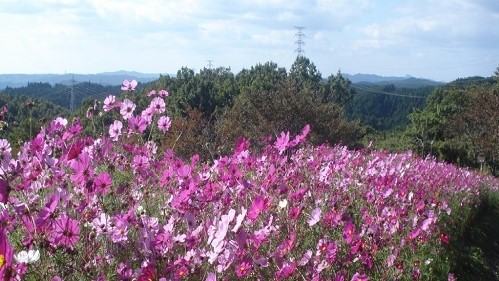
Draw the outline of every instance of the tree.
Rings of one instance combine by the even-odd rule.
[[[318,71],[315,65],[307,58],[303,56],[297,56],[296,60],[291,67],[289,75],[297,84],[300,89],[306,88],[313,91],[318,91],[321,89],[321,85],[322,77],[320,71]]]
[[[269,91],[276,90],[277,86],[287,77],[286,69],[278,66],[275,62],[267,62],[264,64],[257,64],[256,66],[252,66],[251,69],[244,69],[236,75],[236,82],[238,87],[241,92],[256,91]]]
[[[352,100],[357,91],[350,87],[351,81],[343,77],[339,69],[336,75],[331,74],[328,78],[324,98],[325,102],[334,102],[342,106],[347,106]]]
[[[233,107],[224,114],[217,126],[218,143],[229,145],[224,149],[231,149],[238,137],[243,136],[249,139],[254,143],[258,143],[266,136],[278,136],[280,132],[287,131],[296,134],[308,123],[311,127],[310,141],[315,144],[320,144],[324,143],[335,144],[341,143],[346,145],[357,146],[362,134],[361,126],[356,122],[348,121],[345,116],[343,107],[333,102],[323,102],[323,97],[320,92],[314,91],[309,88],[301,88],[296,79],[288,78],[281,82],[276,91],[251,91],[242,93],[236,100]]]

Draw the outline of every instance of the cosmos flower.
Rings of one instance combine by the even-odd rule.
[[[22,251],[20,252],[16,255],[14,255],[14,258],[17,263],[24,263],[28,264],[33,263],[39,260],[40,258],[40,254],[39,250],[31,250],[27,251]]]
[[[171,121],[169,117],[167,116],[161,116],[158,120],[157,124],[159,129],[163,132],[167,132],[169,129],[171,125]]]
[[[54,221],[54,226],[53,241],[56,245],[60,245],[65,246],[72,249],[79,240],[79,226],[77,221],[72,219],[68,215],[63,215]]]
[[[124,80],[122,85],[121,90],[126,91],[134,91],[137,85],[138,84],[136,80],[128,81],[129,80]]]

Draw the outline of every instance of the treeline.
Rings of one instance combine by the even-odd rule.
[[[283,131],[289,131],[294,134],[299,133],[307,123],[313,128],[309,140],[314,144],[328,143],[332,145],[339,143],[353,147],[360,147],[364,129],[360,122],[348,120],[345,113],[345,107],[353,98],[354,92],[350,87],[350,82],[339,73],[331,75],[323,81],[322,75],[308,58],[298,57],[289,71],[271,62],[260,64],[244,70],[235,75],[229,68],[220,67],[212,69],[204,68],[197,73],[187,68],[180,69],[175,77],[162,76],[157,81],[144,86],[143,90],[127,93],[125,97],[132,100],[137,106],[135,111],[137,115],[148,106],[146,96],[149,91],[156,89],[166,89],[172,93],[167,99],[167,114],[172,117],[172,126],[166,137],[151,131],[151,137],[167,147],[172,147],[178,155],[188,156],[195,152],[206,159],[215,158],[219,155],[231,152],[239,137],[245,137],[257,148],[269,138],[274,138]],[[82,122],[91,122],[96,127],[105,130],[112,120],[99,116],[98,112],[93,110],[94,104],[89,99],[80,110],[79,115],[86,115],[86,111],[92,111],[92,120],[82,120]]]
[[[6,87],[3,91],[3,93],[13,96],[24,96],[30,98],[42,99],[48,101],[65,108],[70,109],[71,98],[72,92],[74,97],[73,104],[74,108],[78,108],[81,106],[83,99],[102,99],[109,94],[120,94],[120,86],[105,86],[98,84],[87,82],[74,82],[76,83],[69,82],[65,84],[59,84],[59,83],[52,85],[50,83],[38,82],[30,82],[27,86],[19,87],[18,88]]]
[[[435,90],[436,86],[426,86],[415,88],[401,88],[397,87],[393,84],[384,85],[364,84],[360,83],[352,86],[357,92],[347,110],[349,119],[357,119],[362,121],[362,123],[369,126],[376,131],[387,131],[404,130],[410,122],[408,115],[416,109],[422,109],[428,96]]]
[[[328,143],[332,145],[340,143],[353,148],[361,147],[373,139],[375,148],[401,151],[410,149],[422,156],[431,155],[445,161],[478,168],[482,166],[497,174],[499,151],[498,84],[499,73],[491,78],[474,77],[459,79],[441,87],[401,88],[390,85],[354,85],[339,72],[324,78],[308,58],[299,56],[288,71],[272,62],[259,64],[235,74],[228,68],[205,68],[197,72],[184,66],[174,77],[162,76],[156,81],[146,84],[139,84],[136,91],[127,93],[122,98],[130,98],[137,106],[134,113],[139,114],[148,106],[147,93],[156,89],[167,89],[171,94],[167,99],[167,113],[172,119],[172,127],[167,135],[154,132],[145,132],[159,144],[175,150],[177,154],[186,157],[196,153],[205,159],[212,159],[231,152],[239,137],[244,136],[256,147],[286,131],[296,134],[308,123],[311,127],[310,141],[314,144]],[[64,107],[68,108],[69,94],[67,86],[32,83],[26,87],[18,89],[8,88],[0,101],[0,105],[6,104],[9,111],[4,117],[9,126],[0,133],[13,144],[26,139],[44,125],[43,121],[60,115],[86,123],[87,134],[106,135],[113,118],[119,118],[119,113],[101,115],[102,101],[109,94],[122,95],[119,86],[107,87],[89,83],[85,89],[92,89],[79,96],[75,104],[82,103],[77,111],[70,113]],[[37,98],[50,99],[61,106],[54,105]],[[28,107],[32,100],[35,106]]]
[[[463,166],[485,169],[497,176],[499,172],[499,68],[495,76],[490,78],[474,77],[456,80],[442,87],[436,88],[428,98],[423,109],[416,110],[409,114],[409,123],[406,129],[388,134],[384,133],[378,134],[376,147],[397,151],[411,149],[420,155],[425,156],[430,155],[444,161]]]
[[[45,125],[57,116],[64,116],[68,117],[71,113],[67,109],[57,105],[44,99],[30,98],[26,96],[22,96],[18,95],[14,96],[0,93],[0,105],[1,109],[0,114],[0,138],[4,138],[8,140],[11,145],[15,148],[20,146],[23,142],[31,139],[39,132],[41,127]]]

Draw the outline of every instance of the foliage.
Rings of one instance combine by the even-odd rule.
[[[31,139],[41,127],[46,125],[50,120],[57,116],[69,116],[69,112],[65,109],[45,100],[36,98],[30,98],[23,96],[12,96],[4,94],[0,94],[0,105],[4,106],[0,118],[0,137],[8,140],[12,145],[16,151],[20,144]]]
[[[411,123],[406,132],[413,138],[414,147],[422,156],[430,153],[446,161],[468,166],[478,167],[478,156],[482,155],[494,174],[497,173],[499,150],[499,116],[497,112],[499,101],[497,84],[472,84],[462,87],[450,82],[450,85],[436,90],[428,99],[426,107],[422,110],[414,112],[410,115]]]
[[[23,96],[35,99],[43,99],[51,102],[61,107],[69,109],[70,107],[71,93],[74,92],[74,104],[75,108],[79,108],[82,101],[85,98],[102,100],[106,95],[119,93],[119,86],[105,86],[98,84],[87,82],[80,82],[72,84],[58,84],[52,85],[48,83],[37,82],[33,82],[24,87],[14,88],[7,87],[4,91],[5,94],[16,96]]]
[[[303,88],[291,78],[283,80],[275,91],[254,91],[242,93],[236,100],[234,106],[224,114],[217,126],[217,130],[220,143],[234,144],[239,136],[243,136],[254,142],[258,142],[265,136],[276,136],[282,131],[288,130],[293,133],[297,133],[308,123],[314,130],[310,139],[312,143],[319,144],[326,142],[333,144],[342,143],[346,145],[356,146],[362,132],[358,123],[347,121],[342,107],[335,102],[324,102],[322,94],[309,88]]]
[[[353,97],[352,101],[347,108],[347,112],[350,119],[356,119],[378,131],[386,131],[403,130],[410,122],[408,116],[414,110],[424,108],[426,97],[430,95],[435,88],[433,87],[424,87],[415,89],[403,88],[397,88],[392,84],[379,86],[356,84],[352,86],[357,92]]]

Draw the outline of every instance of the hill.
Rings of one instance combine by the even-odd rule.
[[[118,71],[114,72],[107,72],[95,74],[0,74],[0,90],[4,89],[7,87],[15,88],[27,86],[30,83],[48,83],[52,85],[57,84],[61,84],[68,85],[72,84],[74,78],[74,83],[82,82],[86,82],[103,85],[103,86],[120,85],[125,80],[136,80],[142,83],[147,83],[156,80],[160,77],[160,74],[153,74],[125,71]]]

